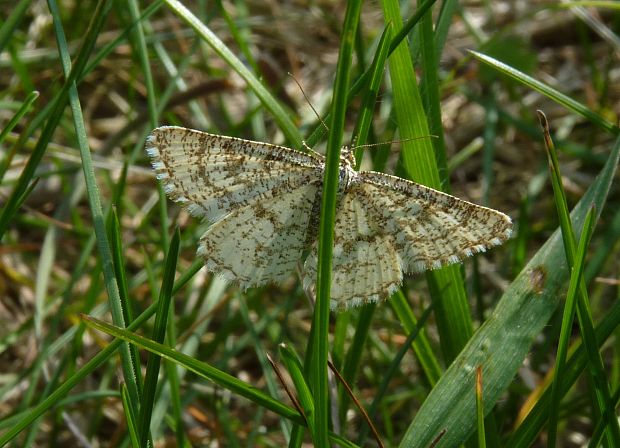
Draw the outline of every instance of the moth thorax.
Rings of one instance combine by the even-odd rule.
[[[356,161],[354,153],[350,146],[346,145],[342,147],[340,155],[340,162],[341,166],[343,165],[347,165],[353,169],[356,165]]]

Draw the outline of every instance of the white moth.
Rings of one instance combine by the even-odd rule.
[[[165,126],[155,129],[147,139],[146,148],[158,177],[170,199],[184,205],[193,216],[205,218],[212,224],[200,239],[198,254],[204,259],[207,269],[246,288],[272,282],[281,282],[290,276],[303,254],[309,252],[304,264],[303,279],[306,288],[316,281],[318,225],[325,159],[316,152],[304,153],[281,146],[210,134],[180,127]],[[389,297],[401,284],[404,273],[414,273],[450,264],[504,242],[510,235],[512,227],[510,218],[501,212],[473,204],[416,183],[378,172],[356,171],[353,153],[345,148],[341,162],[334,238],[331,295],[331,309],[343,309]]]

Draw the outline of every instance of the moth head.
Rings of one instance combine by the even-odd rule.
[[[342,147],[340,155],[340,162],[341,166],[343,165],[347,165],[353,169],[356,165],[356,158],[355,160],[354,150],[348,145],[346,145]]]

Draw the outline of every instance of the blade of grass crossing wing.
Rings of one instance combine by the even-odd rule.
[[[406,140],[402,142],[402,159],[406,170],[411,179],[438,190],[441,185],[433,148],[428,138],[406,141],[421,136],[429,136],[429,131],[425,113],[419,92],[415,83],[416,77],[406,42],[402,42],[390,58],[390,72],[394,93],[394,104],[401,137]],[[436,304],[436,315],[442,349],[446,362],[450,362],[460,351],[473,332],[472,324],[460,266],[449,266],[426,274],[433,300]],[[397,31],[402,27],[399,4],[396,0],[385,0],[383,4],[385,20],[393,22]]]
[[[327,435],[329,412],[329,398],[327,376],[328,343],[333,236],[336,207],[336,196],[339,178],[339,162],[347,102],[348,84],[351,68],[355,37],[361,10],[361,0],[351,0],[347,5],[343,27],[333,95],[333,112],[329,125],[330,132],[327,145],[319,231],[316,294],[316,301],[313,319],[313,352],[311,358],[310,382],[315,402],[315,431],[313,431],[313,441],[317,447],[328,447]]]
[[[358,119],[353,133],[357,145],[364,145],[367,141],[369,131],[374,113],[377,96],[383,79],[392,32],[392,25],[388,24],[385,29],[378,44],[370,69],[370,80],[363,98]],[[339,366],[347,384],[355,384],[357,375],[368,333],[377,304],[370,304],[361,308],[352,343],[343,361],[343,366]],[[338,388],[339,420],[343,428],[346,426],[346,414],[349,407],[350,399],[343,386]],[[360,167],[363,156],[363,148],[361,147],[356,150],[355,156],[356,160],[356,170]],[[338,313],[338,323],[346,316],[348,322],[351,313]]]
[[[557,307],[559,291],[565,286],[569,275],[560,234],[558,229],[534,256],[502,296],[493,313],[477,331],[442,377],[426,399],[401,442],[402,447],[427,447],[449,422],[450,428],[439,442],[438,447],[454,446],[464,442],[475,429],[474,369],[478,364],[483,366],[485,409],[490,410],[512,380],[517,370],[530,349],[531,344],[545,326]],[[571,216],[574,226],[581,227],[592,204],[596,207],[597,215],[602,210],[616,169],[620,152],[620,139],[618,139],[612,150],[604,167],[573,210]],[[511,442],[505,446],[516,446]]]

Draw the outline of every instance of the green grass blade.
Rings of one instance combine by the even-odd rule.
[[[267,313],[260,321],[256,323],[251,317],[246,300],[239,293],[239,313],[247,329],[249,337],[255,353],[262,368],[264,378],[268,392],[273,396],[278,396],[281,390],[281,388],[269,358],[267,354],[268,350],[262,342],[259,328],[264,321],[272,322]],[[290,426],[288,421],[282,420],[280,425],[283,435],[287,440],[290,436]]]
[[[119,348],[124,342],[118,339],[113,341],[105,348],[96,355],[70,376],[56,389],[47,397],[32,409],[17,423],[11,426],[8,432],[0,436],[0,446],[3,446],[14,438],[31,424],[44,413],[55,405],[77,385],[109,359]],[[203,264],[201,260],[197,260],[176,280],[172,293],[174,295],[192,279],[198,271],[202,268]],[[127,330],[132,331],[140,327],[151,317],[155,314],[158,304],[154,303],[145,310],[127,327]],[[65,345],[65,341],[59,340],[60,345]]]
[[[32,91],[25,99],[21,106],[0,133],[0,146],[3,143],[7,135],[11,132],[21,119],[30,109],[35,100],[39,97],[39,91]],[[12,150],[7,154],[4,157],[0,162],[0,183],[2,180],[7,170],[10,165],[16,149],[16,145],[13,145]]]
[[[314,399],[309,387],[303,374],[303,370],[301,362],[298,356],[290,346],[284,344],[280,344],[279,351],[281,358],[293,382],[299,403],[304,413],[306,422],[311,433],[315,432],[315,414]]]
[[[592,377],[601,416],[606,414],[605,409],[614,409],[602,359],[597,347],[588,294],[584,280],[581,278],[579,284],[579,293],[577,301],[577,314],[582,338],[589,357],[590,365],[589,371]],[[566,260],[570,269],[575,269],[576,250],[575,234],[569,218],[566,196],[562,186],[561,175],[555,147],[551,139],[546,118],[542,111],[537,111],[543,128],[554,194],[554,199],[559,218]],[[615,416],[608,421],[610,431],[608,435],[610,446],[620,446],[620,427]]]
[[[592,435],[588,445],[589,448],[594,448],[599,447],[601,443],[600,440],[603,437],[609,416],[605,414],[603,414],[592,432]],[[616,407],[617,407],[620,402],[620,389],[617,389],[612,397],[612,401]],[[610,411],[612,415],[615,415],[615,408]],[[606,408],[605,413],[609,413],[610,410]]]
[[[13,34],[26,14],[32,0],[20,0],[17,4],[12,7],[11,12],[7,17],[3,19],[3,23],[0,27],[0,53],[2,53]]]
[[[70,67],[70,71],[65,73],[66,80],[49,110],[49,118],[42,130],[37,144],[24,168],[14,189],[5,204],[0,214],[0,242],[3,237],[8,225],[18,208],[40,162],[62,116],[66,105],[69,91],[80,73],[81,74],[94,46],[105,17],[103,11],[108,1],[104,0],[99,2],[94,12],[93,19],[78,55],[75,60],[75,64],[71,67],[65,42],[58,41],[59,50],[63,50],[67,55],[60,54],[64,69]],[[62,25],[55,20],[56,34],[58,38],[62,32]],[[33,130],[35,122],[41,122],[35,118],[31,127]],[[61,19],[58,13],[55,18]],[[50,9],[56,4],[52,2]]]
[[[442,375],[442,369],[423,327],[426,312],[417,320],[403,292],[398,290],[391,298],[390,303],[406,333],[410,334],[420,332],[412,342],[412,347],[429,385],[434,386]],[[437,302],[432,302],[433,306],[428,309],[433,309]]]
[[[364,145],[367,141],[375,109],[377,96],[384,76],[385,66],[390,45],[393,27],[388,23],[377,46],[370,69],[370,80],[363,98],[359,116],[353,134],[357,145]],[[357,375],[373,316],[377,304],[369,304],[360,310],[359,317],[355,330],[355,334],[351,345],[345,357],[343,366],[337,366],[342,369],[342,374],[347,384],[355,384]],[[339,420],[343,426],[346,425],[346,414],[350,403],[349,396],[343,387],[339,387],[338,397],[339,409]],[[355,154],[357,169],[361,166],[363,154],[363,147],[359,147]],[[340,319],[346,313],[342,313],[338,318]],[[346,328],[342,331],[346,333]]]
[[[113,257],[107,235],[101,200],[97,184],[87,135],[75,82],[71,83],[68,93],[82,164],[90,210],[92,215],[94,229],[97,240],[110,307],[114,322],[124,326],[125,322],[119,291],[115,275]],[[124,376],[129,392],[132,397],[132,402],[136,407],[139,400],[139,391],[136,366],[132,363],[132,358],[127,345],[122,345],[121,350],[121,362]],[[57,36],[64,72],[67,77],[72,73],[68,49],[62,28],[61,16],[54,1],[50,1],[49,3],[56,27]],[[103,0],[95,14],[91,27],[93,33],[97,31],[102,24],[106,4]],[[84,42],[89,42],[89,34]]]
[[[548,420],[551,397],[551,389],[549,386],[543,393],[520,425],[507,441],[505,446],[517,448],[527,448],[532,446],[538,433],[542,430]],[[566,395],[587,367],[588,358],[583,344],[578,343],[567,362],[561,382],[561,396]],[[620,301],[616,301],[606,314],[596,329],[597,346],[600,348],[614,333],[620,323]]]
[[[423,329],[433,309],[431,304],[422,314],[419,320],[412,325],[412,329],[406,339],[390,364],[388,368],[382,376],[381,383],[374,395],[373,400],[368,410],[368,414],[372,422],[377,417],[379,409],[387,393],[391,381],[397,373],[401,365],[402,360],[411,348],[413,343],[414,351],[416,347],[416,343],[423,334]],[[367,424],[361,429],[358,441],[361,444],[366,438],[370,429]],[[398,294],[403,295],[400,292]]]
[[[394,38],[390,46],[390,54],[392,54],[405,39],[408,35],[418,23],[427,13],[436,1],[437,0],[428,0],[417,8],[413,16],[410,17],[405,24],[402,24],[402,20],[397,21],[403,26],[398,27],[399,31]]]
[[[123,340],[116,340],[111,342],[108,346],[96,355],[73,374],[61,385],[56,389],[46,398],[33,408],[26,416],[13,426],[4,434],[0,435],[0,446],[3,446],[10,441],[30,425],[45,412],[58,403],[60,399],[66,395],[71,389],[80,383],[89,375],[98,368],[112,356],[119,348],[123,344]],[[128,330],[133,330],[139,327],[155,313],[156,309],[156,303],[142,313],[128,328]]]
[[[369,70],[369,79],[359,112],[359,116],[353,134],[356,146],[361,146],[366,144],[372,121],[375,109],[377,97],[382,81],[384,77],[385,67],[389,51],[393,27],[389,22],[385,28],[378,44],[373,61]],[[355,151],[356,165],[356,169],[359,169],[362,161],[363,153],[363,148],[361,147]]]
[[[147,93],[147,101],[148,105],[147,109],[149,114],[149,123],[152,128],[156,127],[158,123],[157,108],[155,99],[156,97],[152,73],[150,69],[149,58],[143,27],[140,22],[140,11],[136,0],[128,0],[128,8],[131,19],[136,25],[133,30],[134,51],[139,59]]]
[[[158,303],[155,323],[152,337],[153,341],[163,344],[164,341],[172,297],[172,291],[175,276],[180,244],[180,230],[177,228],[171,241],[169,249],[167,253]],[[140,409],[140,414],[138,423],[140,446],[146,446],[149,436],[151,417],[159,373],[161,358],[156,354],[151,353],[148,358],[144,382],[144,389]]]
[[[190,371],[236,394],[244,397],[274,412],[299,424],[304,424],[303,419],[296,410],[284,405],[278,400],[272,398],[253,386],[205,363],[171,348],[136,334],[128,330],[117,327],[88,316],[83,316],[85,322],[89,326],[123,340],[134,344],[143,349],[155,354],[159,357],[172,361]]]
[[[420,44],[420,63],[423,76],[420,83],[421,96],[426,114],[430,135],[435,136],[430,141],[434,151],[435,159],[440,180],[441,191],[449,192],[449,176],[441,111],[438,57],[436,53],[435,37],[433,31],[433,18],[431,14],[426,14],[421,18],[418,33]]]
[[[267,89],[256,77],[212,31],[194,15],[182,4],[176,0],[165,0],[169,7],[184,21],[236,72],[245,80],[267,110],[269,110],[287,138],[294,147],[298,148],[302,148],[302,138],[297,127],[293,122],[288,114]]]
[[[416,78],[411,57],[405,41],[394,52],[390,58],[390,72],[394,93],[394,102],[402,143],[402,155],[403,163],[408,175],[412,180],[436,189],[441,188],[441,182],[432,145],[429,138],[406,140],[429,136],[429,131],[425,113],[420,94],[415,83]],[[460,351],[473,332],[472,324],[460,266],[449,266],[426,274],[433,299],[437,303],[436,308],[437,322],[441,339],[441,346],[446,362],[452,361]],[[387,0],[383,3],[385,20],[393,22],[396,30],[402,27],[399,5],[396,0]]]
[[[132,406],[130,403],[130,398],[125,384],[121,384],[121,396],[123,407],[124,413],[126,420],[127,427],[132,446],[137,447],[141,446],[138,440],[138,428],[134,413],[133,412]]]
[[[328,447],[327,435],[329,412],[329,397],[327,375],[328,345],[332,258],[334,225],[339,177],[339,167],[342,137],[344,129],[348,87],[355,39],[361,8],[361,0],[351,0],[347,5],[343,27],[333,95],[333,111],[329,125],[330,131],[327,145],[319,230],[316,293],[316,299],[312,327],[312,352],[310,372],[310,382],[315,402],[315,428],[313,440],[316,447]]]
[[[549,417],[547,446],[552,447],[556,447],[557,429],[561,399],[560,392],[560,378],[564,375],[564,371],[573,323],[576,306],[578,288],[581,281],[584,268],[586,251],[594,228],[594,218],[596,214],[594,208],[591,208],[586,216],[581,234],[576,256],[575,265],[572,269],[570,279],[563,315],[554,371],[554,375],[551,396],[552,396]]]
[[[620,128],[592,111],[591,109],[564,94],[524,73],[517,70],[491,57],[475,51],[469,51],[475,58],[501,72],[518,82],[546,96],[552,100],[572,111],[586,118],[596,125],[615,135],[620,134]]]
[[[529,350],[533,341],[540,333],[557,307],[559,291],[564,287],[569,276],[560,233],[558,229],[534,256],[506,291],[490,317],[475,334],[426,399],[401,442],[402,447],[427,447],[445,427],[446,422],[450,422],[450,427],[437,446],[454,446],[464,442],[475,429],[474,371],[476,365],[483,365],[483,374],[485,379],[484,398],[487,409],[491,408],[508,386]],[[620,139],[618,139],[604,167],[572,212],[573,225],[580,228],[592,203],[598,211],[602,210],[617,167],[620,150]]]
[[[391,40],[388,54],[388,58],[407,36],[423,16],[437,0],[428,0],[419,7],[414,15],[407,20],[395,37]],[[356,94],[360,92],[367,83],[369,78],[371,75],[368,70],[355,81],[350,89],[347,102],[350,103]],[[307,144],[311,146],[315,145],[320,139],[325,132],[324,127],[320,123],[306,140]],[[331,111],[323,118],[326,120],[330,117]]]

